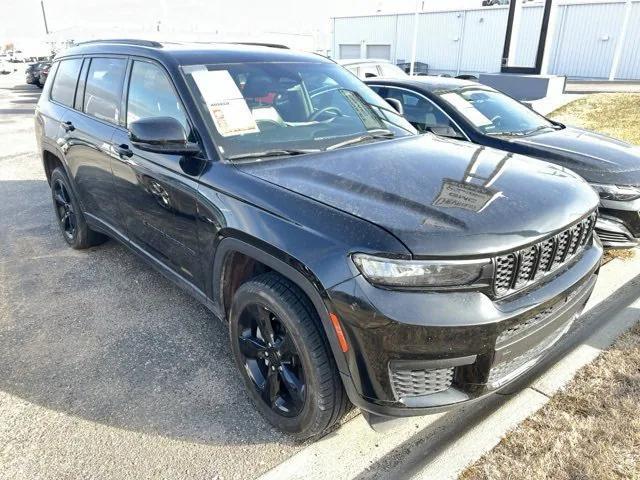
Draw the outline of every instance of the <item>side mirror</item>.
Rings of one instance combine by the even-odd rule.
[[[185,130],[180,122],[172,117],[151,117],[142,119],[132,122],[129,126],[129,138],[133,145],[141,150],[158,153],[186,155],[193,155],[200,152],[200,147],[195,143],[189,142]]]
[[[398,100],[394,98],[385,98],[385,101],[392,107],[401,115],[404,115],[404,111],[402,103]]]

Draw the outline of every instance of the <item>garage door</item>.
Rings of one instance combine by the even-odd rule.
[[[366,50],[366,54],[367,58],[374,59],[383,59],[390,60],[391,56],[391,45],[367,45]]]
[[[339,51],[340,59],[356,59],[360,58],[360,44],[340,44]]]

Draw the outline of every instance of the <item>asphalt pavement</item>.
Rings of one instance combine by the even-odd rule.
[[[33,111],[41,89],[24,83],[22,72],[0,76],[0,479],[121,478],[202,478],[246,479],[255,477],[302,448],[266,424],[248,400],[230,353],[227,327],[200,304],[178,289],[114,240],[83,252],[68,248],[56,226],[49,189],[36,148],[33,127]]]

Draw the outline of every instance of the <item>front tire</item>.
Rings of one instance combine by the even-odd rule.
[[[61,167],[56,167],[51,174],[51,188],[54,211],[64,239],[73,249],[85,249],[102,243],[107,240],[106,236],[90,229],[85,219],[78,202],[70,186],[69,180],[65,172]]]
[[[334,425],[343,417],[349,407],[349,403],[326,338],[322,330],[313,305],[298,287],[280,275],[271,272],[259,276],[240,286],[234,296],[230,313],[230,335],[233,354],[250,396],[259,412],[276,428],[299,439],[305,439],[320,434]]]

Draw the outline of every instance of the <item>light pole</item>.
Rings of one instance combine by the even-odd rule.
[[[49,33],[46,15],[44,4],[44,1],[42,0],[39,2],[41,3],[41,7],[44,24],[46,34],[48,35]]]
[[[414,76],[414,66],[416,61],[417,47],[418,28],[419,14],[419,10],[420,0],[416,0],[415,6],[414,21],[413,37],[412,44],[412,50],[410,66],[410,73],[409,71],[410,76]]]

